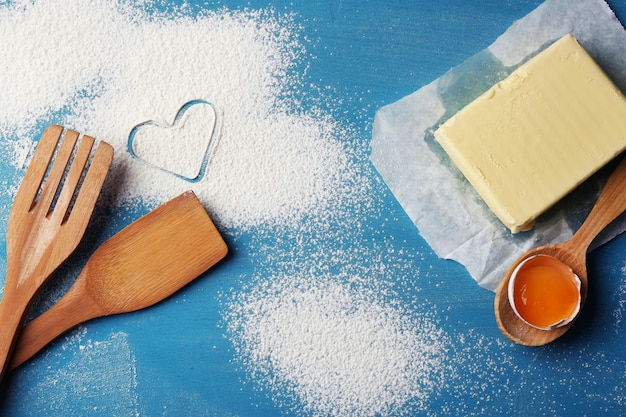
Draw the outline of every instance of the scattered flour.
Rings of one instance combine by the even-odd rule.
[[[231,303],[227,323],[238,353],[254,378],[267,390],[289,402],[292,396],[314,415],[351,416],[373,416],[397,413],[408,403],[421,408],[433,390],[442,385],[445,354],[448,342],[446,336],[432,323],[424,318],[419,321],[407,314],[400,305],[394,307],[377,292],[353,284],[336,282],[333,277],[307,276],[279,276],[272,279],[259,278],[259,283],[248,292],[239,294]]]
[[[155,2],[95,0],[22,0],[0,5],[1,71],[0,152],[16,171],[23,170],[35,135],[48,122],[59,123],[112,143],[117,153],[105,193],[112,206],[157,205],[190,188],[195,191],[218,224],[252,255],[255,269],[275,268],[272,280],[263,275],[249,281],[244,291],[233,294],[224,314],[230,339],[249,376],[279,404],[318,415],[353,416],[388,415],[411,405],[422,408],[441,381],[447,338],[428,317],[416,317],[409,308],[364,284],[376,263],[377,273],[390,275],[399,269],[381,254],[362,251],[376,236],[365,229],[362,219],[373,215],[372,185],[349,143],[355,133],[318,108],[303,108],[297,91],[303,91],[301,74],[305,52],[293,17],[270,10],[227,10],[190,12],[186,6],[156,13]],[[193,183],[132,158],[127,146],[132,128],[149,120],[162,125],[171,124],[182,105],[195,100],[205,100],[215,105],[220,115],[219,141],[202,180]],[[51,410],[72,409],[66,400],[101,383],[122,380],[122,384],[94,399],[99,407],[126,402],[132,413],[136,408],[134,361],[123,333],[101,343],[83,343],[84,334],[77,335],[82,348],[70,368],[47,372],[44,382],[23,395],[35,396],[52,386],[69,394],[55,397]],[[197,160],[189,162],[187,149],[172,151],[170,141],[151,138],[159,146],[141,149],[141,157],[167,170],[190,176],[197,171]],[[332,273],[333,267],[346,262],[366,277],[346,282]],[[311,246],[325,247],[329,241],[336,245],[321,257],[310,253]],[[15,186],[9,181],[0,194],[6,200],[15,193]],[[313,268],[329,264],[327,271]],[[247,239],[238,240],[239,233],[246,234]],[[368,232],[370,241],[360,241]]]
[[[618,333],[622,326],[622,322],[625,310],[626,310],[626,283],[622,280],[619,285],[618,290],[615,295],[617,298],[617,307],[614,311],[615,325],[614,325],[616,333]],[[626,278],[626,262],[622,267],[620,271],[622,276]]]
[[[305,216],[324,213],[328,201],[349,189],[346,184],[354,181],[348,152],[341,138],[345,133],[339,124],[315,110],[304,111],[298,108],[296,99],[287,99],[289,90],[301,82],[297,76],[288,76],[300,64],[303,49],[298,40],[298,29],[290,17],[264,11],[203,11],[192,18],[179,11],[167,16],[146,12],[126,2],[66,0],[17,1],[0,8],[0,37],[2,41],[3,66],[0,75],[3,97],[0,107],[0,129],[5,140],[14,140],[17,152],[31,139],[37,124],[52,120],[109,142],[116,148],[110,191],[119,202],[128,203],[139,200],[153,206],[192,188],[214,216],[227,227],[249,228],[264,223],[298,222]],[[205,100],[214,104],[224,115],[218,147],[204,179],[194,184],[158,169],[149,169],[131,156],[126,146],[133,126],[152,120],[170,125],[182,105],[194,100]],[[187,161],[166,162],[181,155],[163,146],[151,156],[167,166],[179,166]]]
[[[17,407],[21,416],[52,415],[76,416],[93,414],[104,415],[139,415],[138,399],[135,390],[137,383],[136,370],[134,366],[134,359],[127,333],[119,332],[113,333],[103,340],[95,341],[87,338],[84,330],[73,335],[64,343],[62,356],[69,358],[62,366],[50,367],[33,373],[26,363],[23,377],[17,380],[16,384],[11,386],[11,396],[19,399]],[[78,409],[73,399],[77,392],[85,401],[81,403],[83,407],[87,404],[89,408]],[[31,377],[36,381],[22,387],[22,382],[27,382]]]

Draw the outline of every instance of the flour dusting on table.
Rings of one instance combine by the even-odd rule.
[[[137,379],[133,353],[127,334],[120,332],[115,332],[100,340],[89,339],[83,327],[80,332],[70,337],[63,345],[61,354],[54,355],[51,362],[55,363],[59,356],[67,357],[67,362],[63,362],[63,366],[56,365],[37,372],[35,385],[21,386],[21,380],[17,382],[20,398],[20,415],[116,415],[123,416],[138,415],[138,399],[135,391]],[[73,397],[78,392],[90,407],[79,409],[73,401]],[[33,371],[26,363],[24,373],[28,375]]]
[[[414,403],[422,408],[442,378],[447,339],[434,320],[418,317],[407,306],[375,290],[375,279],[368,276],[374,267],[390,282],[401,267],[374,250],[364,253],[362,246],[371,246],[372,233],[363,223],[376,211],[371,174],[358,151],[349,146],[356,133],[310,101],[303,105],[301,95],[316,88],[302,85],[307,55],[294,17],[271,10],[227,10],[191,12],[185,7],[158,13],[158,2],[58,0],[16,1],[0,6],[0,32],[3,69],[0,74],[3,99],[0,103],[0,156],[13,175],[1,189],[0,197],[9,202],[23,173],[36,131],[52,121],[110,142],[117,150],[104,198],[111,210],[153,207],[189,189],[195,191],[221,229],[230,236],[233,252],[247,252],[256,270],[277,272],[271,282],[243,274],[235,279],[246,283],[244,292],[235,295],[224,308],[236,360],[244,364],[246,374],[279,405],[320,414],[349,415],[385,415]],[[132,158],[127,148],[131,128],[148,120],[170,125],[182,105],[194,100],[208,100],[220,110],[220,139],[202,180],[194,184]],[[135,409],[135,358],[126,354],[130,339],[121,335],[106,341],[83,344],[69,368],[57,373],[48,370],[46,384],[61,384],[64,391],[52,400],[69,409],[65,399],[107,382],[110,407],[126,402]],[[329,271],[342,262],[363,273],[365,286],[354,285]],[[182,167],[186,161],[167,161],[184,153],[157,147],[147,158],[167,167]],[[325,247],[329,241],[336,246],[322,258],[310,254],[311,247]],[[38,385],[27,395],[46,397],[49,385]],[[114,370],[103,375],[86,366],[91,364]],[[8,204],[0,215],[5,223],[9,208]],[[115,385],[118,376],[131,385]],[[329,269],[315,269],[324,263]]]
[[[340,139],[345,130],[336,122],[315,109],[304,112],[289,92],[301,82],[297,76],[287,76],[301,62],[303,49],[298,40],[298,29],[289,16],[263,11],[203,11],[191,18],[181,11],[170,16],[144,12],[123,2],[64,0],[43,0],[0,8],[0,28],[5,66],[0,76],[4,99],[0,111],[0,132],[5,140],[13,140],[18,151],[31,139],[37,123],[52,120],[111,143],[116,149],[112,175],[115,197],[125,203],[140,200],[154,206],[192,187],[215,218],[228,227],[250,227],[269,222],[298,221],[308,215],[323,213],[329,200],[356,180],[350,176],[348,151]],[[217,149],[203,181],[193,184],[170,174],[147,168],[129,155],[127,143],[132,127],[150,120],[170,125],[182,105],[193,100],[208,100],[223,113],[223,124]],[[154,159],[163,161],[181,155],[165,147],[154,150]],[[162,162],[168,166],[180,166],[184,161]]]
[[[303,276],[260,277],[258,286],[233,301],[228,319],[228,327],[235,341],[237,351],[252,374],[268,390],[280,396],[288,403],[290,394],[303,403],[306,409],[314,415],[351,416],[373,416],[397,413],[408,401],[422,407],[432,391],[442,385],[445,354],[448,342],[446,336],[427,318],[415,319],[401,306],[393,305],[373,289],[361,288],[359,276],[340,284],[333,276]]]

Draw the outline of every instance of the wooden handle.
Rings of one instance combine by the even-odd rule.
[[[595,237],[614,220],[626,210],[626,157],[624,157],[618,166],[609,178],[599,197],[587,218],[581,227],[569,241],[570,246],[587,249]]]
[[[44,313],[27,324],[22,330],[7,369],[13,370],[36,354],[58,336],[77,325],[83,322],[102,315],[101,311],[85,291],[85,280],[80,275],[76,282],[65,295],[51,308]]]
[[[8,364],[10,360],[12,352],[19,335],[24,321],[29,300],[27,297],[21,297],[20,291],[13,292],[10,288],[6,288],[0,303],[0,364],[1,368],[0,375],[0,381],[8,368]],[[24,300],[27,305],[20,305]]]

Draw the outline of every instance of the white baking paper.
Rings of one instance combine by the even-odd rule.
[[[535,10],[515,23],[489,47],[412,94],[378,110],[374,122],[371,146],[371,160],[420,233],[440,257],[455,260],[463,264],[479,285],[490,290],[496,289],[506,270],[517,258],[532,247],[568,239],[584,220],[615,163],[610,164],[539,218],[532,231],[513,234],[494,216],[434,139],[433,132],[442,123],[491,86],[505,77],[528,59],[565,34],[572,33],[612,79],[622,91],[626,91],[626,31],[603,0],[548,0]],[[626,216],[622,216],[593,245],[597,247],[626,229]]]

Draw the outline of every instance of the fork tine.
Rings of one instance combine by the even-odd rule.
[[[67,227],[81,230],[85,228],[94,209],[95,203],[99,196],[113,157],[114,148],[106,142],[100,142],[98,145],[88,170],[79,190],[71,213],[67,216],[65,221]]]
[[[66,176],[66,171],[78,139],[78,132],[68,130],[57,152],[57,145],[64,131],[64,127],[54,126],[45,131],[16,196],[16,200],[10,212],[6,235],[7,262],[5,288],[0,303],[0,383],[6,370],[7,361],[14,346],[29,305],[46,280],[70,255],[81,241],[112,160],[113,148],[102,141],[96,151],[91,167],[85,170],[86,161],[89,157],[93,141],[89,139],[75,153],[76,166],[72,166]],[[58,194],[62,207],[71,205],[75,188],[86,170],[85,179],[76,199],[74,215],[66,216],[62,209],[59,217],[68,219],[64,224],[50,219],[55,213],[50,208]],[[58,188],[65,177],[67,187]]]
[[[60,192],[56,203],[50,215],[50,219],[58,223],[64,221],[79,183],[81,179],[95,141],[93,137],[84,135],[81,139],[70,167],[66,178]]]
[[[78,132],[72,130],[68,130],[63,139],[54,161],[46,179],[39,200],[35,202],[35,209],[45,212],[49,211],[56,195],[60,184],[63,178],[71,157],[79,136]]]
[[[63,131],[63,127],[58,125],[52,125],[47,128],[42,135],[16,195],[13,205],[17,212],[28,212],[32,207],[42,184],[49,165],[52,159]]]

